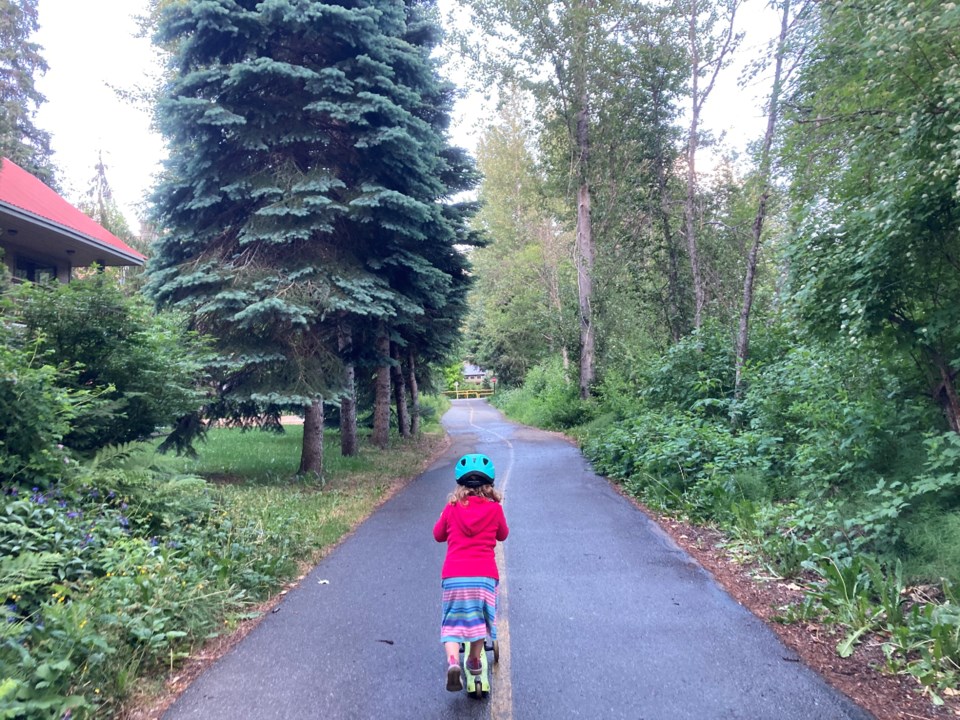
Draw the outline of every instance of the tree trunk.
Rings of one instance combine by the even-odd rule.
[[[940,354],[936,354],[933,359],[939,372],[941,381],[934,394],[936,400],[943,410],[951,430],[960,433],[960,398],[957,391],[955,380],[956,374]]]
[[[416,376],[416,357],[412,348],[408,348],[407,358],[408,380],[408,386],[411,403],[411,424],[410,431],[413,436],[419,435],[420,431],[420,402],[418,384]]]
[[[340,424],[341,456],[350,457],[357,455],[357,417],[356,413],[355,368],[351,355],[352,347],[352,336],[349,330],[345,329],[341,326],[338,330],[338,348],[344,360],[344,392],[340,400]]]
[[[595,332],[592,319],[593,273],[595,254],[592,231],[591,206],[591,195],[588,170],[589,158],[589,99],[585,87],[581,91],[580,104],[576,125],[576,141],[579,164],[579,182],[577,203],[576,254],[580,319],[580,397],[585,400],[590,396],[591,388],[595,378]]]
[[[701,107],[699,85],[700,64],[699,45],[697,41],[697,0],[691,0],[688,32],[691,54],[692,103],[690,127],[687,148],[687,182],[684,215],[684,230],[686,237],[694,291],[694,328],[699,329],[702,324],[703,311],[705,304],[705,293],[700,265],[696,227],[696,155],[698,147],[699,120]]]
[[[406,391],[406,382],[403,371],[399,350],[396,344],[392,344],[391,351],[391,356],[395,363],[391,365],[391,369],[393,380],[393,391],[397,414],[399,434],[405,439],[410,437],[410,425]]]
[[[738,3],[729,4],[728,10],[727,25],[721,36],[722,41],[712,57],[702,58],[699,40],[702,36],[713,37],[714,19],[708,20],[706,27],[699,27],[699,0],[690,0],[689,11],[688,35],[691,63],[691,118],[687,149],[687,181],[684,222],[694,290],[694,328],[699,329],[702,325],[706,301],[706,290],[703,271],[700,264],[696,204],[697,177],[696,172],[696,157],[699,141],[699,123],[703,106],[711,93],[720,72],[736,44],[735,21]],[[707,78],[706,86],[701,89],[700,76],[703,71],[713,66],[713,71]]]
[[[391,382],[390,377],[390,339],[385,327],[382,323],[376,345],[379,364],[376,377],[374,411],[374,424],[372,438],[372,442],[376,447],[383,449],[387,448],[389,441],[390,411],[391,404],[390,391]]]
[[[324,421],[323,398],[315,400],[311,405],[305,407],[304,414],[303,439],[301,457],[298,475],[306,475],[310,474],[321,476],[323,471],[323,441]]]
[[[779,113],[779,100],[782,84],[783,64],[789,24],[790,0],[785,0],[782,10],[781,27],[775,63],[775,71],[768,112],[768,121],[762,146],[758,173],[761,193],[753,226],[752,245],[748,256],[744,283],[743,298],[738,330],[736,352],[734,398],[738,401],[743,397],[743,370],[749,351],[749,319],[752,308],[754,283],[761,239],[770,194],[771,152],[775,129]]]

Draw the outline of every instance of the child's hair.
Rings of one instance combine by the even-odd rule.
[[[462,485],[458,485],[448,498],[449,504],[461,504],[466,505],[466,498],[469,496],[476,496],[485,497],[498,503],[502,503],[503,495],[492,485],[488,484],[475,488],[470,488]]]

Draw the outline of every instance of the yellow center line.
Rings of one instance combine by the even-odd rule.
[[[493,672],[497,683],[491,687],[490,720],[511,720],[513,707],[510,653],[510,642],[507,570],[503,544],[496,545],[495,554],[500,576],[498,587],[497,628],[497,644],[499,660],[493,665]],[[507,466],[500,482],[500,490],[504,495],[506,505],[506,490],[514,462],[514,447],[508,439],[491,430],[475,425],[473,407],[470,408],[469,424],[481,431],[488,432],[502,440],[509,450]]]
[[[497,643],[499,659],[493,666],[496,683],[491,689],[492,699],[490,709],[491,720],[509,720],[512,716],[513,707],[511,673],[510,638],[508,604],[508,590],[505,561],[503,555],[502,545],[497,545],[496,552],[498,565],[501,569],[498,597],[497,632],[498,636]]]

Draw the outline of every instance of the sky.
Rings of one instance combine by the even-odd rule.
[[[135,16],[144,13],[147,0],[38,0],[40,29],[34,38],[41,46],[50,70],[35,81],[46,99],[37,113],[36,124],[51,133],[54,156],[65,198],[76,203],[94,177],[98,154],[102,152],[113,194],[134,232],[138,232],[142,206],[165,152],[162,138],[152,130],[150,111],[121,98],[116,90],[131,91],[148,84],[158,65],[148,38],[138,38]],[[742,90],[737,86],[738,71],[734,69],[724,74],[704,112],[705,125],[717,132],[726,132],[736,148],[761,134],[764,120],[756,95],[762,88]],[[486,110],[475,95],[460,101],[454,113],[453,140],[472,151]],[[771,20],[763,12],[764,5],[756,0],[744,10],[744,22],[753,29],[744,46],[746,52],[757,52]]]
[[[43,48],[42,54],[49,66],[48,73],[36,79],[37,88],[47,97],[37,113],[36,124],[51,133],[55,159],[64,196],[74,202],[84,193],[94,175],[98,154],[102,151],[108,178],[117,201],[135,232],[139,230],[136,208],[150,187],[164,149],[160,136],[152,131],[150,113],[121,99],[113,88],[131,90],[143,83],[154,65],[152,49],[147,39],[135,37],[137,28],[132,16],[145,10],[146,0],[40,0],[38,4],[40,29],[34,38]]]

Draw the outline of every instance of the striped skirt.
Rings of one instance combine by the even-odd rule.
[[[443,578],[441,642],[470,642],[489,637],[496,640],[496,615],[498,591],[498,581],[492,578],[482,577]]]

